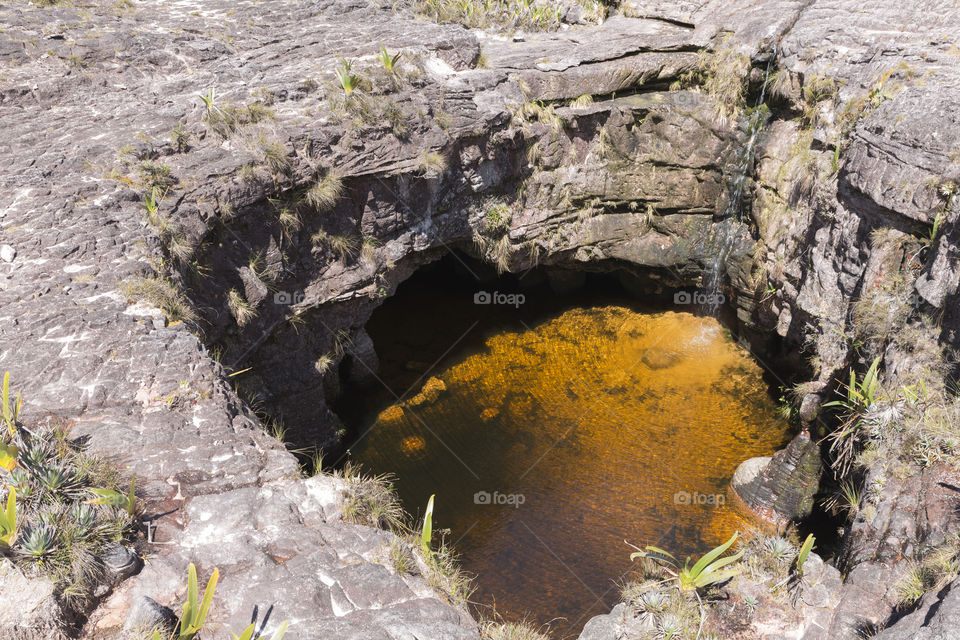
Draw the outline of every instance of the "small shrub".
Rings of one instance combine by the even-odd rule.
[[[171,176],[171,171],[169,166],[160,162],[147,160],[142,162],[138,165],[139,180],[139,184],[142,189],[146,191],[153,191],[157,190],[164,191],[168,189],[176,183],[175,179]]]

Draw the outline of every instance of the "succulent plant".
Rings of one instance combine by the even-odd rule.
[[[16,490],[20,498],[25,500],[30,498],[34,492],[34,488],[29,474],[23,469],[17,468],[10,472],[9,484]]]
[[[20,455],[20,461],[23,466],[30,470],[38,470],[42,469],[47,461],[52,455],[51,451],[43,442],[32,442]]]
[[[653,614],[664,612],[669,604],[669,597],[661,591],[653,591],[645,594],[641,597],[640,604],[643,611]]]
[[[670,640],[679,637],[683,630],[683,626],[681,620],[675,615],[669,614],[661,617],[657,624],[657,638],[663,640]]]
[[[784,560],[792,556],[794,552],[794,546],[783,537],[770,537],[765,541],[764,546],[765,550],[776,560]]]
[[[76,485],[76,480],[72,471],[60,466],[50,466],[42,469],[38,472],[37,477],[42,488],[52,494],[57,494],[71,491]]]
[[[22,534],[18,543],[18,551],[23,554],[36,559],[42,558],[51,552],[55,548],[56,544],[57,531],[53,526],[44,524],[28,527]]]
[[[70,518],[75,526],[78,537],[82,538],[88,536],[97,528],[98,522],[98,516],[96,510],[91,506],[84,504],[74,504],[70,511]]]

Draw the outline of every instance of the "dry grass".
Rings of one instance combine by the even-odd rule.
[[[311,207],[318,212],[326,211],[333,208],[337,201],[342,195],[344,188],[341,177],[336,172],[328,171],[321,177],[317,178],[313,185],[307,190],[304,196],[304,201]]]
[[[511,32],[520,29],[531,31],[555,31],[561,24],[562,10],[553,3],[542,0],[531,2],[520,0],[411,0],[405,4],[411,5],[415,12],[439,23],[459,23],[469,28],[482,29],[493,29],[506,32]]]
[[[139,278],[120,283],[118,289],[127,297],[146,302],[162,310],[170,320],[196,322],[198,317],[186,297],[182,293],[171,281],[160,277],[151,277],[147,278]]]
[[[229,289],[227,296],[227,304],[230,311],[236,321],[238,326],[244,327],[256,317],[257,311],[243,296],[240,292],[235,289]]]
[[[734,43],[728,40],[722,42],[712,51],[704,50],[699,54],[696,67],[683,73],[671,88],[676,89],[699,87],[716,99],[718,118],[722,121],[727,121],[739,115],[743,108],[747,81],[750,69],[750,59],[739,52]]]
[[[394,489],[395,478],[392,474],[366,475],[358,468],[354,467],[348,463],[344,469],[334,474],[347,481],[349,486],[344,497],[344,520],[358,524],[362,524],[396,532],[406,532],[405,522],[406,516]]]

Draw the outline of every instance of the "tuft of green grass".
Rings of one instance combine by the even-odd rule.
[[[360,470],[349,464],[337,475],[348,481],[348,488],[344,497],[344,519],[351,522],[399,532],[405,531],[405,515],[394,488],[395,477],[390,474],[366,475]]]
[[[412,4],[415,12],[439,23],[459,23],[469,28],[480,29],[494,29],[506,32],[512,32],[519,29],[530,31],[549,31],[556,30],[562,22],[562,8],[552,3],[542,3],[526,0],[413,0]]]
[[[196,322],[198,317],[186,298],[171,281],[161,277],[145,277],[122,282],[118,285],[118,289],[129,298],[144,301],[164,311],[170,321],[179,321]]]
[[[443,174],[447,168],[447,161],[445,157],[437,152],[423,151],[419,157],[418,166],[418,170],[422,173],[429,176],[437,176]]]
[[[227,304],[230,311],[237,323],[238,327],[244,327],[257,316],[257,311],[243,296],[237,289],[229,289],[227,296]]]
[[[578,97],[570,102],[569,106],[576,108],[589,106],[594,103],[594,97],[590,94],[583,94]]]
[[[304,198],[305,202],[315,210],[319,212],[327,211],[333,207],[342,194],[344,189],[341,177],[335,171],[328,171],[321,177],[317,178],[313,185],[306,192]]]

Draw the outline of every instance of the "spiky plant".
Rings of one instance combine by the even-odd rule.
[[[402,54],[399,52],[393,55],[388,52],[385,46],[381,46],[378,56],[385,69],[389,72],[393,73],[397,63]]]
[[[72,471],[63,467],[58,465],[41,468],[37,473],[37,480],[40,486],[48,495],[62,498],[63,496],[72,494],[77,490],[78,485]]]
[[[17,424],[15,431],[0,430],[0,445],[10,447],[7,441],[16,441],[19,450],[10,469],[0,468],[0,484],[8,488],[6,508],[0,514],[0,544],[12,550],[9,556],[14,563],[28,563],[54,581],[57,598],[68,608],[79,612],[102,579],[102,567],[95,556],[107,544],[127,541],[137,525],[136,518],[112,506],[92,507],[81,503],[97,485],[113,490],[118,473],[104,461],[84,452],[65,430],[41,424]]]
[[[769,537],[764,542],[764,550],[774,559],[778,561],[782,561],[791,557],[795,551],[794,547],[789,541],[782,537]]]
[[[352,63],[346,59],[341,59],[339,66],[336,69],[336,74],[345,94],[349,96],[355,91],[359,84],[359,77],[352,72]]]
[[[17,552],[34,559],[40,559],[51,553],[54,549],[57,536],[57,531],[53,525],[47,524],[39,524],[28,527],[24,530],[17,543]]]

